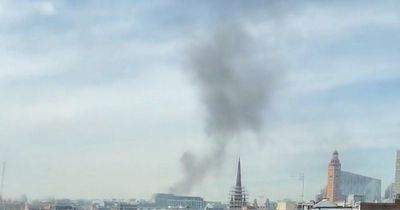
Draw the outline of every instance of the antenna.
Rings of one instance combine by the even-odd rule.
[[[304,182],[305,177],[304,172],[300,172],[298,175],[294,175],[290,176],[290,177],[298,179],[300,182],[301,180],[301,195],[300,193],[301,202],[304,203],[304,184],[305,180]]]
[[[4,184],[5,168],[6,165],[5,162],[3,162],[2,167],[1,183],[0,190],[0,197],[3,201],[3,194]]]
[[[303,204],[304,202],[304,173],[303,172],[299,174],[299,178],[302,183],[301,200]]]

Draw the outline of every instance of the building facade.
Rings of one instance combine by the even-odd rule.
[[[326,191],[326,196],[330,202],[333,202],[341,200],[340,180],[341,178],[341,165],[340,161],[338,157],[338,151],[335,150],[332,155],[332,157],[328,166],[328,179]]]
[[[345,196],[352,195],[350,194],[364,196],[366,201],[380,201],[381,199],[381,180],[361,175],[360,175],[345,171],[341,171],[341,194]]]

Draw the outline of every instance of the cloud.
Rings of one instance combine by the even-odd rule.
[[[0,22],[4,25],[21,23],[23,21],[36,16],[51,16],[56,15],[57,11],[53,1],[16,1],[4,0],[0,2]]]
[[[50,16],[55,15],[56,13],[56,9],[53,2],[49,1],[44,1],[42,2],[37,2],[34,6],[35,9],[36,7],[37,12],[43,15]]]

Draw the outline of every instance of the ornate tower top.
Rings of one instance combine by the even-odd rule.
[[[341,165],[340,163],[340,159],[339,161],[338,155],[339,155],[337,150],[335,150],[332,155],[332,157],[330,161],[330,162],[329,166],[330,165],[340,166]]]

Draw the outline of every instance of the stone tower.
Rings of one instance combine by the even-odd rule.
[[[338,201],[341,199],[340,182],[341,168],[341,164],[339,159],[337,150],[335,150],[332,155],[328,168],[328,181],[326,191],[326,197],[327,197],[329,201],[333,202]]]

